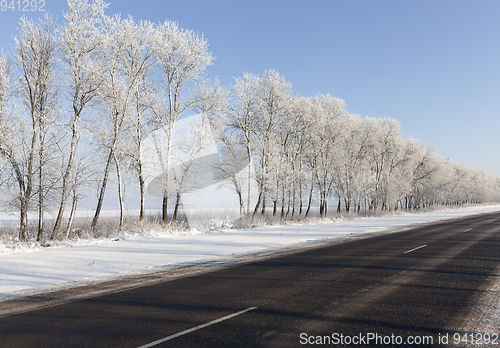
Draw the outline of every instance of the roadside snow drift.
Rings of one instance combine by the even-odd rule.
[[[30,246],[16,245],[0,245],[0,301],[58,289],[88,282],[98,282],[129,273],[135,273],[162,266],[176,266],[210,260],[214,260],[221,257],[260,251],[297,243],[330,238],[337,238],[350,234],[368,233],[385,229],[460,217],[471,214],[487,213],[500,210],[500,205],[491,205],[415,214],[410,214],[327,222],[318,224],[298,224],[252,229],[199,232],[195,230],[188,232],[168,234],[153,232],[142,234],[125,234],[118,239],[69,242],[46,248],[34,244]]]

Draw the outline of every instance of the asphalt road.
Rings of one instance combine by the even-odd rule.
[[[424,340],[432,336],[434,347],[448,334],[451,342],[456,325],[467,313],[477,297],[491,286],[495,272],[500,263],[500,213],[481,215],[423,226],[399,232],[320,247],[297,253],[167,282],[73,302],[0,318],[0,347],[139,347],[143,346],[166,347],[297,347],[307,343],[349,343],[368,343],[355,346],[388,346],[411,339]]]

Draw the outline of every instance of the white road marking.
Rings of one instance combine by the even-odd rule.
[[[467,232],[471,231],[473,229],[471,228],[470,228],[466,230],[465,229],[464,233]]]
[[[403,253],[406,254],[422,248],[426,247],[428,245],[423,245],[418,247],[405,252]]]
[[[243,310],[226,316],[200,325],[183,331],[166,337],[161,339],[139,347],[137,348],[146,348],[155,346],[159,344],[175,338],[192,332],[212,325],[226,320],[242,314],[255,309],[258,307],[250,307]]]

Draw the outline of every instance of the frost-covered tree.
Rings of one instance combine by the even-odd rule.
[[[27,227],[28,223],[28,206],[33,194],[34,158],[35,154],[34,149],[28,145],[36,141],[36,134],[25,140],[25,135],[30,133],[25,132],[27,124],[21,116],[18,110],[11,107],[13,96],[13,70],[11,65],[4,55],[0,59],[0,154],[8,167],[7,178],[12,178],[14,185],[8,185],[12,192],[8,192],[12,197],[10,203],[14,206],[19,209],[20,215],[19,241],[28,241]]]
[[[416,178],[414,176],[417,163],[425,152],[423,146],[416,140],[410,137],[409,138],[401,139],[399,147],[398,160],[393,167],[390,177],[389,176],[390,182],[387,192],[390,203],[388,203],[389,209],[395,208],[394,210],[402,209],[406,197],[411,194],[412,188],[412,180]]]
[[[156,66],[159,71],[159,94],[151,106],[156,118],[157,125],[162,128],[167,136],[167,142],[159,148],[165,161],[163,171],[163,178],[164,186],[162,210],[163,221],[167,222],[168,198],[170,194],[168,185],[169,179],[169,174],[172,152],[172,136],[176,122],[186,111],[193,108],[199,103],[201,94],[196,91],[204,80],[205,68],[213,63],[214,58],[208,48],[207,41],[201,36],[197,35],[194,31],[181,29],[178,24],[168,20],[157,26],[152,43],[152,48],[157,60]]]
[[[226,186],[233,190],[238,196],[240,215],[244,216],[245,208],[244,194],[248,194],[247,205],[247,214],[249,211],[251,190],[249,186],[246,192],[244,192],[246,185],[251,185],[252,175],[250,160],[250,147],[249,142],[250,136],[246,139],[243,132],[245,122],[244,119],[240,119],[239,115],[245,115],[241,111],[238,96],[236,93],[236,88],[232,90],[230,94],[216,82],[202,84],[200,90],[202,97],[195,109],[199,113],[205,116],[210,124],[212,135],[217,142],[217,146],[219,155],[219,161],[210,168],[215,174],[215,178],[218,182],[222,182],[221,187]],[[241,170],[247,167],[248,171],[243,174]],[[241,97],[247,95],[243,93]],[[239,123],[243,120],[243,124]]]
[[[307,137],[307,119],[311,112],[312,102],[311,98],[297,97],[293,97],[289,113],[289,118],[288,125],[292,139],[288,149],[287,158],[290,163],[290,173],[292,185],[292,217],[294,217],[297,199],[299,204],[298,211],[299,215],[303,213],[303,190],[307,188],[307,178],[308,174],[306,169],[305,160],[305,152],[308,146]]]
[[[236,154],[236,148],[241,147],[246,153],[246,160],[249,164],[246,179],[247,196],[246,209],[246,214],[250,214],[252,180],[256,179],[252,176],[252,156],[255,151],[254,144],[255,132],[256,104],[257,102],[256,95],[259,79],[256,75],[245,73],[242,78],[237,78],[231,89],[229,100],[225,109],[225,120],[227,123],[227,128],[222,132],[225,145],[231,147],[231,152]],[[235,167],[239,164],[236,163],[231,166],[225,165],[227,170],[231,167]],[[232,156],[239,160],[239,156]]]
[[[173,162],[178,164],[169,172],[169,177],[172,182],[171,186],[175,196],[174,210],[172,220],[177,222],[181,201],[181,197],[185,194],[202,187],[202,183],[211,178],[209,173],[212,169],[213,165],[203,160],[209,157],[214,157],[214,154],[206,155],[215,145],[215,141],[213,137],[209,121],[205,114],[200,117],[188,117],[182,130],[177,129],[175,135],[175,140],[173,148],[175,151],[172,157]]]
[[[44,199],[52,184],[46,181],[55,179],[45,175],[52,150],[49,148],[57,143],[56,135],[49,130],[54,124],[53,118],[57,109],[56,58],[56,47],[53,36],[53,19],[47,14],[37,23],[22,16],[20,25],[19,37],[15,39],[15,62],[20,76],[18,85],[20,96],[24,106],[23,111],[27,113],[27,119],[30,125],[30,141],[27,145],[27,169],[25,173],[26,181],[25,192],[20,198],[21,215],[26,218],[29,201],[29,197],[34,189],[37,189],[38,202],[37,206],[38,216],[38,231],[37,240],[40,241],[43,235],[43,215],[45,207]],[[37,187],[35,186],[34,177],[37,173]],[[21,240],[27,239],[23,234]],[[48,143],[55,140],[52,144]]]
[[[346,116],[346,105],[343,100],[329,95],[320,95],[314,98],[314,103],[318,106],[319,110],[314,115],[309,124],[308,130],[311,146],[309,155],[308,155],[312,173],[319,191],[320,201],[320,215],[324,216],[327,212],[328,198],[334,187],[335,171],[335,165],[338,160],[338,155],[339,139],[343,131],[342,126],[343,120]]]
[[[69,103],[69,120],[68,124],[70,135],[69,150],[64,166],[61,185],[61,195],[58,213],[53,228],[51,238],[56,238],[60,228],[68,197],[73,192],[72,197],[77,197],[75,190],[70,188],[71,184],[70,178],[76,158],[81,131],[80,124],[84,111],[96,97],[103,81],[102,77],[104,73],[103,63],[100,59],[99,53],[102,43],[102,35],[100,31],[105,8],[109,5],[100,0],[90,2],[86,0],[68,0],[68,11],[64,13],[65,23],[58,28],[58,42],[62,55],[63,67],[66,85],[65,93]],[[75,201],[71,206],[76,206]]]
[[[361,193],[363,186],[366,170],[365,166],[367,153],[368,141],[370,138],[370,131],[364,127],[363,121],[357,116],[353,115],[349,115],[337,121],[341,124],[342,131],[339,135],[337,152],[336,157],[337,159],[334,165],[335,171],[335,188],[338,200],[337,212],[340,212],[342,200],[343,201],[346,211],[350,212],[352,206],[357,204],[360,205]]]
[[[253,131],[254,133],[254,145],[256,161],[255,160],[259,193],[254,210],[253,216],[257,215],[260,206],[263,215],[266,208],[267,194],[270,188],[272,167],[273,152],[273,148],[276,143],[277,129],[278,124],[286,115],[291,96],[291,84],[287,81],[277,72],[273,70],[268,70],[259,79],[255,91],[255,107]]]
[[[426,150],[422,147],[415,151],[411,165],[409,178],[411,183],[411,191],[405,199],[405,205],[406,209],[419,208],[424,205],[425,198],[430,192],[434,192],[435,195],[441,203],[445,197],[439,197],[446,185],[446,181],[442,180],[443,176],[449,175],[446,172],[444,159],[440,156],[434,153],[431,148]]]
[[[276,147],[276,151],[277,157],[275,162],[276,166],[276,188],[273,211],[276,215],[277,200],[280,199],[281,211],[280,215],[282,219],[290,214],[294,217],[297,200],[299,201],[299,214],[302,214],[302,196],[304,157],[304,151],[306,144],[306,124],[305,117],[307,117],[306,112],[307,98],[291,97],[289,105],[284,117],[279,122],[277,128],[277,139],[279,143]]]
[[[123,150],[124,132],[130,124],[131,113],[133,108],[131,104],[138,87],[144,76],[149,70],[153,61],[153,56],[146,44],[141,40],[148,40],[147,35],[143,38],[140,34],[146,34],[150,24],[146,23],[136,24],[132,18],[123,19],[119,16],[113,17],[105,17],[103,23],[103,43],[100,48],[101,59],[104,64],[104,80],[100,89],[100,99],[102,104],[101,113],[102,117],[98,123],[102,126],[97,136],[97,141],[102,149],[107,153],[104,171],[99,190],[97,206],[91,226],[95,228],[97,224],[102,206],[111,167],[114,162],[117,171],[120,208],[120,227],[124,223],[124,202],[120,163],[120,155]]]
[[[125,48],[123,63],[126,67],[126,74],[130,76],[135,76],[134,88],[131,100],[130,117],[128,129],[128,134],[131,140],[128,147],[125,148],[125,152],[130,161],[131,166],[135,171],[139,185],[140,201],[140,212],[139,217],[140,221],[145,221],[145,209],[146,199],[145,184],[144,161],[142,157],[142,149],[145,138],[149,135],[152,128],[152,115],[149,111],[149,94],[152,89],[152,85],[149,79],[155,62],[155,59],[152,48],[152,44],[155,31],[154,25],[150,22],[141,22],[131,27],[133,35],[129,45]]]
[[[373,181],[374,193],[370,205],[371,209],[377,209],[380,203],[385,209],[386,201],[384,195],[393,162],[397,156],[398,148],[398,140],[401,136],[398,121],[391,119],[382,119],[366,118],[365,121],[370,130],[371,137],[368,148],[368,158],[373,176]]]

